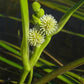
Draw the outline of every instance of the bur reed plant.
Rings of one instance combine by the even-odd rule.
[[[62,76],[62,74],[67,73],[66,75],[66,76],[70,77],[67,74],[68,74],[77,78],[78,80],[79,76],[71,72],[66,72],[68,71],[74,68],[75,68],[80,65],[84,64],[84,57],[77,60],[66,65],[59,68],[55,70],[54,71],[50,69],[48,70],[44,69],[44,71],[48,72],[50,74],[48,74],[37,81],[36,82],[32,82],[33,76],[33,70],[34,66],[36,66],[37,61],[38,63],[39,58],[42,62],[43,60],[41,59],[40,59],[40,55],[41,55],[46,46],[48,45],[51,40],[52,36],[55,35],[60,32],[69,19],[72,15],[78,8],[84,4],[84,0],[81,0],[76,4],[69,9],[62,17],[59,22],[54,18],[55,17],[51,15],[53,14],[45,14],[45,10],[42,8],[41,7],[40,3],[36,1],[32,3],[32,8],[34,12],[32,15],[32,18],[30,21],[29,17],[30,15],[29,15],[28,0],[20,0],[21,11],[22,21],[22,28],[23,34],[22,39],[21,48],[20,50],[21,54],[19,53],[15,50],[10,47],[7,47],[8,50],[11,50],[11,52],[15,53],[20,56],[21,56],[20,60],[21,59],[23,63],[23,67],[19,66],[19,65],[5,59],[6,58],[0,57],[0,61],[1,60],[7,63],[13,65],[11,66],[16,66],[18,68],[23,70],[23,72],[19,81],[18,84],[25,84],[25,81],[29,75],[29,78],[26,84],[44,84],[48,82],[57,77],[61,78],[61,80],[65,81],[70,84],[74,84],[72,83]],[[12,45],[7,43],[6,44],[2,43],[2,40],[0,43],[3,47],[7,48],[6,47],[7,45],[5,44]],[[53,66],[55,65],[46,61],[44,61],[45,62],[49,65],[53,65]],[[30,46],[34,47],[33,48],[31,52],[30,51]],[[84,81],[84,80],[81,76],[80,78],[83,83]],[[31,23],[33,26],[33,28],[30,28]],[[79,81],[78,84],[81,84]],[[11,45],[14,47],[17,47],[15,46]],[[61,76],[59,76],[60,74]]]

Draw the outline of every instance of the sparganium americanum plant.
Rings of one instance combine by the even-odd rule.
[[[75,77],[76,78],[80,79],[84,83],[84,79],[80,77],[80,78],[79,77],[79,76],[67,71],[68,71],[82,64],[84,64],[84,57],[69,64],[54,71],[52,71],[50,68],[48,72],[52,72],[51,71],[53,72],[49,74],[45,76],[36,82],[32,83],[33,73],[33,69],[39,59],[41,54],[45,48],[49,43],[51,40],[52,36],[56,34],[61,31],[64,26],[72,15],[80,6],[84,4],[84,0],[81,0],[67,11],[64,15],[60,20],[59,23],[54,16],[51,15],[53,14],[45,14],[45,12],[43,8],[42,9],[40,3],[35,1],[35,2],[32,3],[32,7],[33,13],[32,15],[29,15],[32,16],[32,18],[33,19],[29,20],[29,16],[28,2],[27,0],[20,0],[21,7],[22,23],[22,28],[23,34],[21,46],[21,53],[20,55],[17,51],[9,47],[7,48],[13,50],[13,53],[15,53],[20,56],[21,54],[23,64],[23,67],[19,66],[21,67],[18,68],[23,69],[23,72],[19,81],[18,84],[43,84],[47,83],[51,80],[60,75],[66,72],[68,73],[66,74],[67,77],[67,74],[68,74]],[[16,64],[3,58],[0,55],[0,60],[2,60],[11,65],[14,66],[18,67],[19,65]],[[61,80],[67,81],[68,84],[74,84],[69,81],[65,80],[64,80],[63,76],[61,76],[59,77],[63,79]],[[31,53],[29,48],[30,46],[34,47],[32,51],[32,53]],[[54,65],[48,62],[46,62],[46,64],[50,65]],[[25,83],[25,81],[27,78],[28,75],[28,79],[29,78],[27,83]],[[6,45],[4,44],[2,44],[3,47],[6,47]],[[30,26],[31,25],[34,27],[30,28]],[[80,84],[79,81],[78,84]],[[43,61],[45,62],[44,59]],[[1,44],[1,41],[0,43]],[[30,53],[32,54],[29,54]]]
[[[32,3],[32,8],[34,12],[34,14],[32,14],[32,20],[30,21],[32,25],[33,23],[33,28],[30,28],[29,30],[29,15],[27,0],[20,0],[21,2],[21,7],[22,17],[23,33],[23,37],[21,46],[21,50],[23,63],[24,68],[23,71],[21,78],[19,82],[19,84],[24,84],[24,82],[28,74],[29,78],[29,79],[27,84],[31,84],[32,79],[33,75],[33,68],[37,62],[40,57],[41,54],[44,49],[49,43],[53,35],[54,35],[61,31],[61,30],[64,26],[71,16],[84,2],[84,0],[81,0],[78,4],[74,5],[71,9],[69,9],[61,19],[58,24],[57,20],[50,14],[48,15],[49,14],[45,14],[44,9],[42,9],[40,3],[36,2],[36,1]],[[49,78],[45,77],[39,81],[35,83],[32,84],[43,84],[47,82],[52,79],[54,78],[49,76]],[[33,46],[34,47],[33,54],[32,52],[31,56],[29,56],[29,46]],[[75,65],[70,67],[72,68],[72,67],[76,66],[77,62],[76,64],[73,64]],[[67,68],[63,68],[66,69],[65,72],[67,69]],[[69,67],[68,70],[70,69]],[[58,71],[59,72],[61,69]],[[63,74],[63,69],[62,71]],[[29,75],[30,72],[30,77]],[[24,1],[24,5],[23,3]],[[54,77],[55,79],[55,76]]]
[[[44,9],[42,9],[40,3],[36,2],[36,1],[32,3],[32,8],[34,12],[34,14],[32,14],[32,20],[30,21],[33,26],[34,27],[29,29],[29,13],[28,13],[29,11],[27,10],[28,8],[27,0],[20,0],[21,2],[21,7],[22,17],[23,33],[23,37],[21,46],[21,50],[23,62],[24,69],[20,80],[19,84],[23,84],[28,74],[29,78],[29,79],[27,84],[31,84],[32,79],[33,75],[33,68],[37,62],[40,57],[41,54],[44,49],[49,43],[53,35],[54,35],[61,31],[61,30],[64,26],[71,16],[84,2],[84,0],[81,0],[78,4],[74,5],[71,9],[69,9],[61,19],[58,24],[57,20],[50,14],[48,15],[49,14],[45,14]],[[43,80],[41,79],[37,82],[32,84],[43,84],[49,81],[49,80],[53,79],[53,75],[51,78],[49,75],[49,78],[45,77],[44,76]],[[34,47],[33,54],[32,52],[31,56],[29,56],[29,46],[33,46]],[[62,73],[65,71],[63,70],[60,69],[60,70],[56,72],[59,72],[61,70]],[[71,69],[73,66],[73,69],[75,65],[76,68],[76,64],[78,63],[74,64],[72,67],[71,65]],[[28,17],[28,18],[26,21],[25,19]],[[63,68],[66,69],[65,72],[67,69],[67,68]],[[24,6],[23,4],[24,1]],[[26,8],[25,6],[26,3]],[[70,69],[69,67],[68,70]],[[29,75],[30,72],[30,77]],[[25,16],[26,14],[26,18]],[[54,77],[55,79],[55,76]]]

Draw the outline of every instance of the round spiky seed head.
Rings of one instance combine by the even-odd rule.
[[[33,14],[32,16],[33,22],[33,24],[39,24],[40,26],[41,22],[40,19]]]
[[[34,29],[30,29],[29,34],[29,42],[31,46],[38,46],[42,44],[43,43],[45,39],[44,40],[44,35],[41,35],[43,34],[39,31],[35,29],[37,28],[32,28]]]
[[[40,17],[41,22],[40,27],[42,28],[40,29],[44,31],[46,35],[50,35],[54,33],[55,33],[58,28],[58,26],[57,22],[52,15],[46,15],[48,14],[44,15],[41,19]]]
[[[37,13],[36,11],[36,15],[39,19],[40,18],[44,15],[44,9],[41,8]]]
[[[38,11],[40,10],[41,5],[37,2],[36,1],[32,3],[32,7],[33,11],[37,12]]]

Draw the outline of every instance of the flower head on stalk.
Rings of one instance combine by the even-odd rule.
[[[35,28],[31,29],[30,28],[29,35],[29,42],[31,46],[36,46],[40,45],[45,41],[44,36],[44,34],[40,31]]]
[[[58,30],[58,26],[57,22],[52,15],[46,15],[48,14],[44,15],[41,19],[40,17],[41,22],[40,27],[42,28],[40,29],[44,31],[46,35],[50,35],[55,32],[56,32],[57,28]]]

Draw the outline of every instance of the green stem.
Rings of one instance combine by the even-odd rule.
[[[84,64],[84,57],[82,58],[81,58],[75,61],[68,64],[67,65],[57,69],[57,70],[54,71],[48,74],[39,80],[35,83],[32,84],[44,84],[55,78],[60,75],[74,68],[75,68],[80,65]]]
[[[32,56],[30,60],[31,67],[32,69],[34,65],[35,65],[39,58],[42,52],[46,46],[47,46],[51,39],[51,36],[46,36],[45,41],[42,45],[36,47]]]
[[[19,84],[23,84],[30,70],[29,57],[29,40],[28,42],[29,36],[29,16],[28,5],[28,1],[26,0],[20,0],[21,9],[22,21],[22,27],[23,35],[21,47],[21,52],[22,58],[24,69],[23,73],[20,80]]]
[[[27,69],[24,69],[22,75],[21,76],[21,80],[20,78],[19,84],[24,84],[24,82],[29,72],[27,71],[25,70]]]
[[[33,69],[31,69],[30,73],[30,77],[28,83],[26,84],[31,84],[33,76]]]

